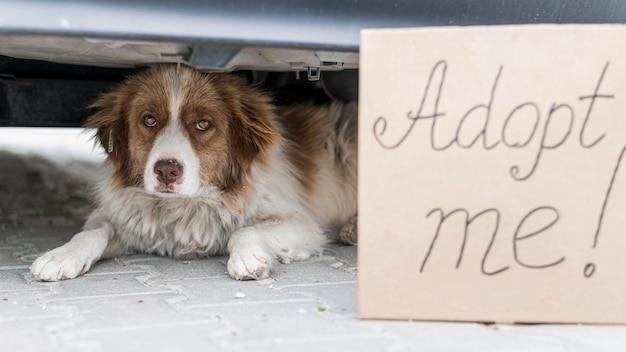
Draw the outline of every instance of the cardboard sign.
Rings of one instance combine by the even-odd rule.
[[[626,27],[606,25],[543,25],[490,27],[369,30],[362,32],[360,65],[359,200],[360,316],[366,318],[470,321],[625,323],[626,315],[626,155]]]

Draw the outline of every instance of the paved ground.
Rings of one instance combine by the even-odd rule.
[[[257,282],[239,282],[229,279],[225,273],[225,258],[183,261],[140,255],[129,256],[101,262],[88,274],[78,279],[56,283],[33,282],[28,270],[29,264],[41,253],[63,243],[80,227],[82,219],[89,210],[86,188],[68,187],[95,172],[91,164],[64,159],[62,169],[42,159],[0,152],[0,351],[180,351],[184,350],[235,351],[463,351],[624,351],[626,346],[626,328],[605,326],[502,326],[492,325],[401,322],[370,322],[356,320],[356,252],[354,247],[332,246],[323,256],[307,262],[279,266],[270,279]]]

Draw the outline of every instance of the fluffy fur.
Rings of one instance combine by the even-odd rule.
[[[103,95],[94,105],[97,110],[86,125],[95,128],[97,139],[108,152],[106,168],[97,187],[97,208],[88,219],[83,231],[75,235],[70,242],[43,255],[32,264],[31,271],[36,279],[50,281],[73,278],[87,271],[97,260],[133,251],[184,257],[229,253],[228,272],[234,279],[260,279],[268,276],[275,260],[285,263],[305,259],[319,252],[329,236],[340,234],[340,240],[356,243],[356,172],[357,168],[356,105],[334,103],[327,106],[304,105],[287,107],[274,107],[267,96],[235,76],[226,74],[204,74],[188,68],[164,65],[153,67],[128,79],[114,90]],[[158,161],[171,163],[179,168],[165,182]]]

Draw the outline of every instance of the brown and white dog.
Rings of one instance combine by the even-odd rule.
[[[31,271],[35,279],[49,281],[74,278],[86,272],[98,260],[132,251],[179,257],[194,257],[225,253],[230,255],[227,265],[228,272],[234,279],[260,279],[269,276],[272,263],[302,260],[319,252],[331,234],[343,228],[339,237],[346,242],[356,242],[355,228],[357,185],[356,105],[334,103],[327,106],[305,105],[275,108],[267,96],[238,77],[227,74],[207,74],[173,64],[153,67],[131,77],[114,90],[103,95],[94,105],[97,111],[88,121],[87,126],[97,129],[96,137],[108,153],[104,174],[97,188],[97,207],[85,224],[84,229],[64,245],[44,254],[33,263]]]

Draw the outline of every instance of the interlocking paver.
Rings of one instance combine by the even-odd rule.
[[[180,260],[172,258],[164,258],[153,256],[138,255],[122,258],[120,261],[131,267],[137,268],[141,268],[151,275],[145,279],[149,282],[160,282],[175,281],[183,279],[204,279],[226,277],[226,267],[221,261],[216,258],[206,259]]]
[[[128,296],[138,296],[154,294],[172,293],[171,290],[147,286],[141,283],[136,277],[144,273],[130,271],[104,275],[87,275],[83,276],[78,280],[67,280],[56,282],[39,284],[49,287],[52,292],[46,297],[41,300],[45,303],[69,301],[104,299],[109,298]]]
[[[46,292],[35,288],[31,291],[0,292],[0,312],[3,312],[0,316],[0,324],[4,324],[5,328],[9,327],[13,322],[24,321],[28,321],[58,318],[63,318],[67,316],[65,310],[49,309],[45,308],[39,303],[38,298]]]
[[[13,267],[5,266],[4,268],[5,270],[0,269],[0,293],[9,292],[18,292],[40,290],[45,291],[46,289],[41,287],[38,285],[29,285],[27,281],[26,277],[28,270],[27,266],[14,267],[16,269],[9,269]]]
[[[133,328],[114,329],[71,334],[63,337],[63,343],[74,351],[104,352],[113,351],[119,352],[156,351],[189,351],[198,350],[219,352],[223,349],[210,337],[211,327],[204,321],[198,321],[174,326],[166,324],[156,324],[140,326]]]
[[[339,319],[331,312],[325,310],[321,311],[319,303],[314,297],[309,300],[305,299],[298,301],[272,301],[260,305],[258,300],[252,304],[243,303],[238,305],[201,307],[196,308],[198,312],[212,316],[219,316],[230,329],[221,338],[234,346],[249,345],[254,341],[264,344],[293,342],[297,341],[307,341],[311,342],[324,339],[345,339],[360,336],[368,339],[383,338],[365,326],[360,326],[351,322],[346,322]]]
[[[59,342],[55,331],[50,329],[50,326],[65,320],[49,319],[39,319],[37,320],[22,320],[9,323],[4,323],[0,324],[0,341],[2,341],[2,345],[0,348],[3,351],[37,352],[44,351],[48,352],[57,351],[61,352],[67,351],[68,346]]]

